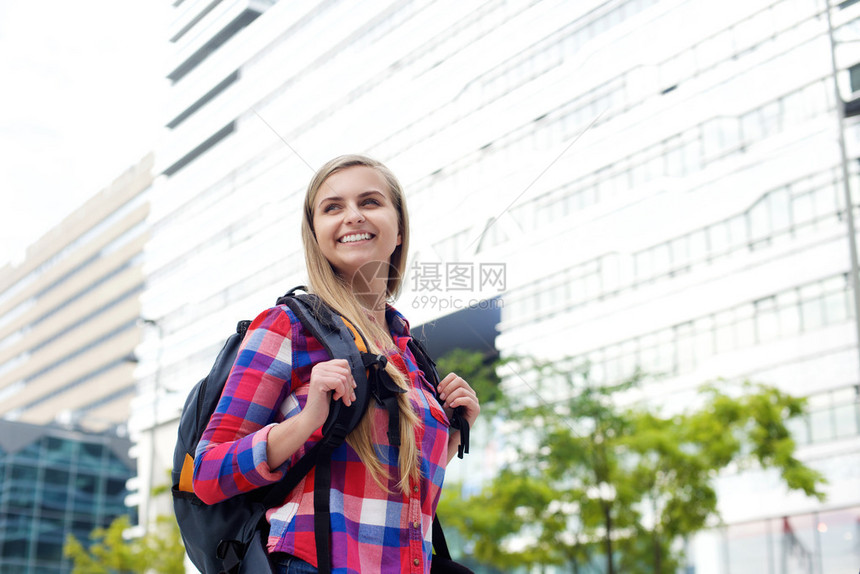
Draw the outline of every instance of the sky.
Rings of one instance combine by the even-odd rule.
[[[0,266],[21,261],[25,249],[78,207],[152,150],[165,122],[163,107],[166,92],[168,0],[0,0],[0,203]]]

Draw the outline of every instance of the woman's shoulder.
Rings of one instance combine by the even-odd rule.
[[[258,314],[249,327],[249,331],[261,329],[278,332],[286,336],[290,335],[294,325],[299,322],[291,310],[285,305],[278,305],[264,310]]]

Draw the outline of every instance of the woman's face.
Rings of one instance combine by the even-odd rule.
[[[324,256],[339,274],[347,280],[352,280],[363,265],[381,262],[385,265],[373,265],[388,271],[388,264],[392,254],[401,241],[397,211],[391,199],[391,193],[383,176],[373,168],[365,166],[353,166],[334,173],[325,180],[317,193],[313,207],[313,225],[317,241]]]

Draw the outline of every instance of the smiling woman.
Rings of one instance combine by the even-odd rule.
[[[460,445],[460,431],[450,427],[450,418],[457,407],[470,427],[481,411],[475,392],[464,379],[451,372],[435,387],[420,369],[410,348],[411,336],[408,323],[388,302],[399,293],[405,269],[409,238],[408,214],[400,183],[384,165],[359,155],[337,157],[322,167],[310,182],[305,199],[302,233],[311,291],[354,325],[372,355],[384,355],[384,372],[393,384],[391,410],[373,404],[331,459],[330,552],[317,547],[314,526],[314,475],[309,473],[280,506],[269,512],[270,530],[267,547],[277,573],[334,572],[430,573],[432,551],[432,526],[446,467]],[[320,342],[311,335],[285,304],[262,312],[248,330],[218,406],[200,440],[195,459],[194,491],[208,505],[275,482],[322,437],[320,430],[329,413],[332,400],[351,405],[356,385],[346,359],[328,356]]]

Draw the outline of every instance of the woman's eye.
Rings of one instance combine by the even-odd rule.
[[[336,209],[340,206],[336,205],[338,204],[330,203],[323,208],[323,213],[327,213]]]
[[[369,204],[374,205],[380,205],[379,201],[376,199],[372,198],[368,198],[362,203],[365,205]]]

